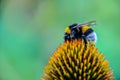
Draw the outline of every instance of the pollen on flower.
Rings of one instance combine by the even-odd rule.
[[[48,62],[48,64],[45,68],[44,75],[42,78],[42,80],[114,80],[113,77],[113,73],[111,69],[109,67],[109,62],[105,60],[105,58],[103,54],[99,52],[98,51],[98,50],[92,43],[85,46],[85,43],[83,41],[79,40],[74,40],[76,41],[67,41],[59,46],[52,56]]]

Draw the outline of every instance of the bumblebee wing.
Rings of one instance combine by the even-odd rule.
[[[96,21],[91,21],[87,23],[86,24],[86,25],[91,26],[96,25]]]
[[[78,24],[76,23],[73,24],[68,27],[71,29],[75,28]]]
[[[79,27],[90,26],[96,25],[96,21],[92,21],[82,24],[76,25]]]

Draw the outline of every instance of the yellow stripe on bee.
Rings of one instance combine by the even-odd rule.
[[[70,34],[71,32],[70,28],[68,27],[66,27],[65,32],[65,33]]]
[[[89,28],[90,27],[86,25],[82,27],[82,33],[85,33]]]

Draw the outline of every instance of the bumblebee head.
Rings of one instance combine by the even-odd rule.
[[[71,25],[67,27],[66,26],[65,33],[67,34],[71,34],[71,30],[76,26],[79,24],[75,23]]]
[[[71,41],[74,37],[75,35],[73,33],[74,31],[73,30],[77,24],[76,23],[71,25],[67,27],[66,27],[64,36],[64,40],[67,41],[67,40]]]

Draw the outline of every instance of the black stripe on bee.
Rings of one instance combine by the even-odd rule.
[[[94,32],[93,29],[90,28],[84,33],[83,34],[85,37],[89,35],[90,33]]]

